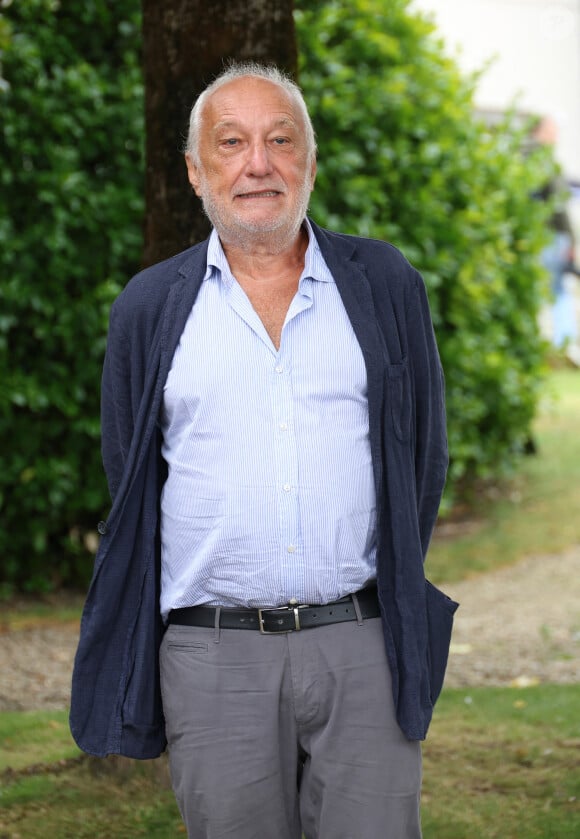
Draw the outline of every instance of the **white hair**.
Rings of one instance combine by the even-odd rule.
[[[301,90],[292,79],[276,67],[263,65],[256,62],[237,62],[232,64],[211,82],[198,97],[190,113],[189,128],[185,151],[192,159],[194,163],[199,164],[199,143],[203,110],[209,96],[224,85],[239,78],[248,77],[263,79],[276,85],[285,91],[303,118],[305,130],[305,137],[309,162],[313,161],[316,155],[316,143],[315,134],[305,101]]]

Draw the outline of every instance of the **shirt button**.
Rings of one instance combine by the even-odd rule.
[[[275,371],[279,374],[283,372],[283,368],[282,365],[277,365],[275,369]]]
[[[291,605],[293,606],[298,604],[298,600],[294,597],[289,600],[289,605]]]
[[[279,424],[280,431],[281,430],[287,430],[288,426],[287,423],[283,422]]]
[[[285,484],[284,484],[283,488],[285,492],[290,492],[291,490],[291,485],[287,483]]]
[[[296,547],[292,544],[290,544],[289,546],[288,544],[287,551],[289,553],[293,553],[296,551]]]

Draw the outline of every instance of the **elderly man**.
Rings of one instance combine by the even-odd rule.
[[[155,757],[168,745],[172,782],[189,837],[306,839],[415,839],[420,836],[421,739],[425,737],[443,678],[455,604],[424,579],[423,564],[445,480],[447,458],[442,374],[422,278],[390,244],[322,231],[306,215],[316,170],[314,131],[299,89],[277,70],[252,64],[233,66],[207,87],[192,110],[186,160],[189,179],[214,227],[209,240],[135,276],[113,305],[103,379],[102,426],[104,463],[113,503],[102,537],[83,619],[73,681],[71,728],[80,746],[89,753]]]

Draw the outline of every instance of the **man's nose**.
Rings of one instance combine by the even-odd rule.
[[[262,176],[268,174],[272,171],[272,166],[269,151],[265,143],[261,141],[257,141],[250,145],[247,163],[247,173],[256,176]]]

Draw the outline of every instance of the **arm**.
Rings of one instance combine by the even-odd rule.
[[[409,346],[410,371],[413,391],[414,411],[415,473],[417,508],[423,554],[425,558],[435,523],[444,487],[448,463],[444,384],[444,377],[434,334],[424,282],[418,273],[414,271],[415,283],[406,309]]]
[[[134,419],[131,401],[131,371],[129,343],[122,328],[121,303],[117,299],[111,310],[106,352],[103,369],[101,391],[101,446],[103,463],[111,497],[113,501],[120,484],[133,433]]]

